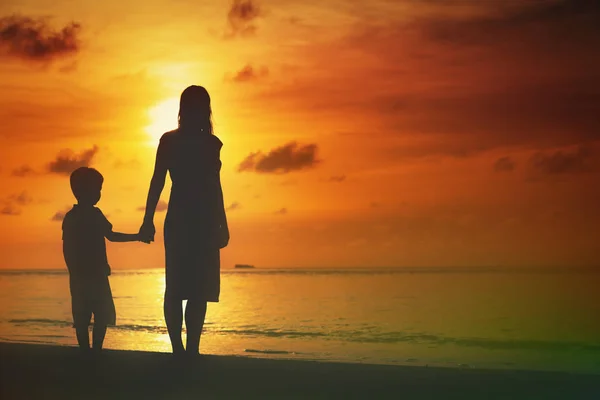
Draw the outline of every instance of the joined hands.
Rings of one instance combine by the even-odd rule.
[[[155,232],[155,228],[153,222],[144,222],[140,228],[138,235],[139,235],[140,241],[145,243],[148,244],[154,241]]]

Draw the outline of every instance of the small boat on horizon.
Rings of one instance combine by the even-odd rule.
[[[255,267],[255,266],[247,264],[235,264],[234,268],[237,269],[254,269]]]

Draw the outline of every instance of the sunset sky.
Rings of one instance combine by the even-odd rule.
[[[204,85],[212,96],[215,132],[224,143],[222,178],[231,232],[231,245],[222,252],[223,268],[246,262],[261,267],[431,266],[555,266],[600,265],[600,2],[589,0],[506,1],[426,0],[315,1],[311,0],[202,1],[174,0],[119,1],[3,0],[0,5],[0,235],[1,268],[64,268],[61,250],[61,216],[74,202],[67,175],[76,167],[89,164],[106,177],[100,206],[117,231],[138,232],[159,136],[176,127],[178,96],[190,84]],[[153,245],[108,243],[112,269],[163,266],[162,227],[165,211],[156,215],[157,241]],[[167,204],[169,184],[161,197]]]

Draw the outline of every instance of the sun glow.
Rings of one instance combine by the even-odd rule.
[[[171,98],[163,101],[148,109],[148,115],[150,119],[150,124],[144,128],[154,143],[159,140],[162,135],[166,132],[177,128],[177,116],[179,108],[179,102],[177,98]]]

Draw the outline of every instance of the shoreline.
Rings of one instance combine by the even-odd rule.
[[[600,273],[600,265],[596,266],[592,265],[571,266],[567,265],[563,266],[346,266],[342,267],[312,266],[265,266],[248,268],[244,267],[240,268],[236,268],[234,264],[230,266],[221,266],[221,271],[277,271],[292,272],[296,271],[323,272],[337,271],[358,272],[392,272],[415,273],[442,273],[446,272],[465,273],[591,273],[593,274]],[[68,273],[66,267],[58,267],[54,268],[0,268],[0,274],[41,273]],[[111,272],[126,272],[164,270],[164,265],[149,267],[125,267],[113,268]]]
[[[99,358],[92,362],[84,360],[76,347],[0,342],[0,396],[3,400],[22,399],[74,399],[85,398],[126,399],[251,398],[328,398],[469,399],[583,399],[600,398],[600,376],[591,374],[514,370],[493,370],[363,364],[350,364],[314,361],[280,360],[234,356],[205,355],[189,363],[173,359],[172,354],[137,351],[105,350]]]

